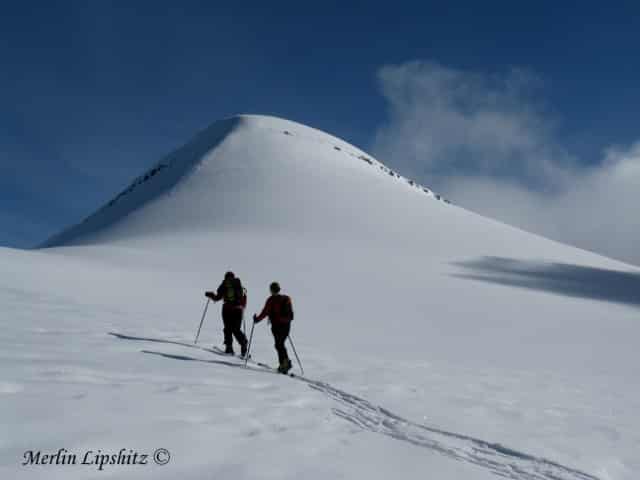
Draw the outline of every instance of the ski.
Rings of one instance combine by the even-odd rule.
[[[255,365],[270,371],[277,374],[288,376],[294,378],[296,377],[296,374],[292,372],[282,373],[275,368],[265,363],[253,360],[250,354],[248,360],[251,364]],[[237,358],[243,361],[246,359],[238,354],[228,354],[222,349],[218,347],[214,346],[209,351],[218,355]]]
[[[234,357],[244,361],[246,359],[241,354],[237,354],[233,353],[234,354],[227,353],[222,349],[218,347],[215,346],[208,350],[212,352],[223,356],[225,356]],[[251,359],[251,355],[249,353],[248,357],[250,361]]]
[[[283,373],[278,371],[276,368],[272,367],[271,366],[261,362],[254,361],[253,363],[261,367],[269,370],[275,373],[292,377],[296,377],[296,374],[292,372]]]
[[[280,372],[275,368],[267,364],[261,362],[253,361],[251,362],[256,365],[266,369],[274,373],[287,376],[294,378],[298,377],[295,373],[291,372],[284,373]]]

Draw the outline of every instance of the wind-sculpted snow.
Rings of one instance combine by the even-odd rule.
[[[461,462],[468,463],[488,470],[495,475],[515,480],[601,480],[594,476],[549,460],[512,449],[503,445],[413,422],[358,396],[337,388],[326,382],[316,380],[296,374],[292,377],[305,383],[311,388],[329,397],[342,407],[331,409],[335,415],[362,429],[376,433],[432,451]],[[277,373],[266,365],[252,360],[247,368],[242,363],[218,350],[205,348],[185,342],[155,338],[140,337],[111,332],[118,339],[170,344],[199,349],[226,358],[222,360],[203,359],[195,357],[147,350],[142,350],[142,353],[160,356],[168,359],[211,363],[216,365]]]

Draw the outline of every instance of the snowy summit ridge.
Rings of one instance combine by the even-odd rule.
[[[47,247],[99,241],[105,238],[173,231],[186,228],[202,229],[261,225],[266,228],[282,228],[284,212],[288,228],[307,229],[309,220],[319,218],[318,211],[312,207],[318,196],[324,195],[323,209],[344,221],[361,215],[357,198],[362,196],[361,187],[372,195],[386,195],[390,178],[410,190],[445,201],[431,190],[401,176],[365,152],[325,132],[291,121],[269,116],[255,115],[239,115],[214,123],[198,134],[189,142],[162,159],[96,212],[80,223],[52,237],[42,245]],[[339,219],[326,227],[339,229]],[[255,199],[255,193],[260,193],[260,199]]]

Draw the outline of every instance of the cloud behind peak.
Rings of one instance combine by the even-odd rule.
[[[608,147],[596,167],[584,162],[566,148],[557,130],[558,119],[544,98],[544,81],[529,69],[513,68],[501,73],[488,73],[462,70],[427,61],[415,61],[403,64],[385,66],[378,71],[378,83],[388,106],[388,120],[377,130],[373,150],[376,155],[399,170],[440,191],[457,203],[470,209],[546,236],[628,261],[640,264],[640,254],[634,246],[640,244],[640,226],[635,207],[640,196],[640,143],[629,147]]]

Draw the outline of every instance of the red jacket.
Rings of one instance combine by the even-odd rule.
[[[289,323],[293,320],[292,315],[288,316],[282,314],[284,306],[288,303],[290,308],[288,309],[292,314],[293,310],[291,299],[288,295],[275,294],[268,298],[262,311],[256,318],[256,323],[262,320],[267,316],[272,323],[279,324]]]

